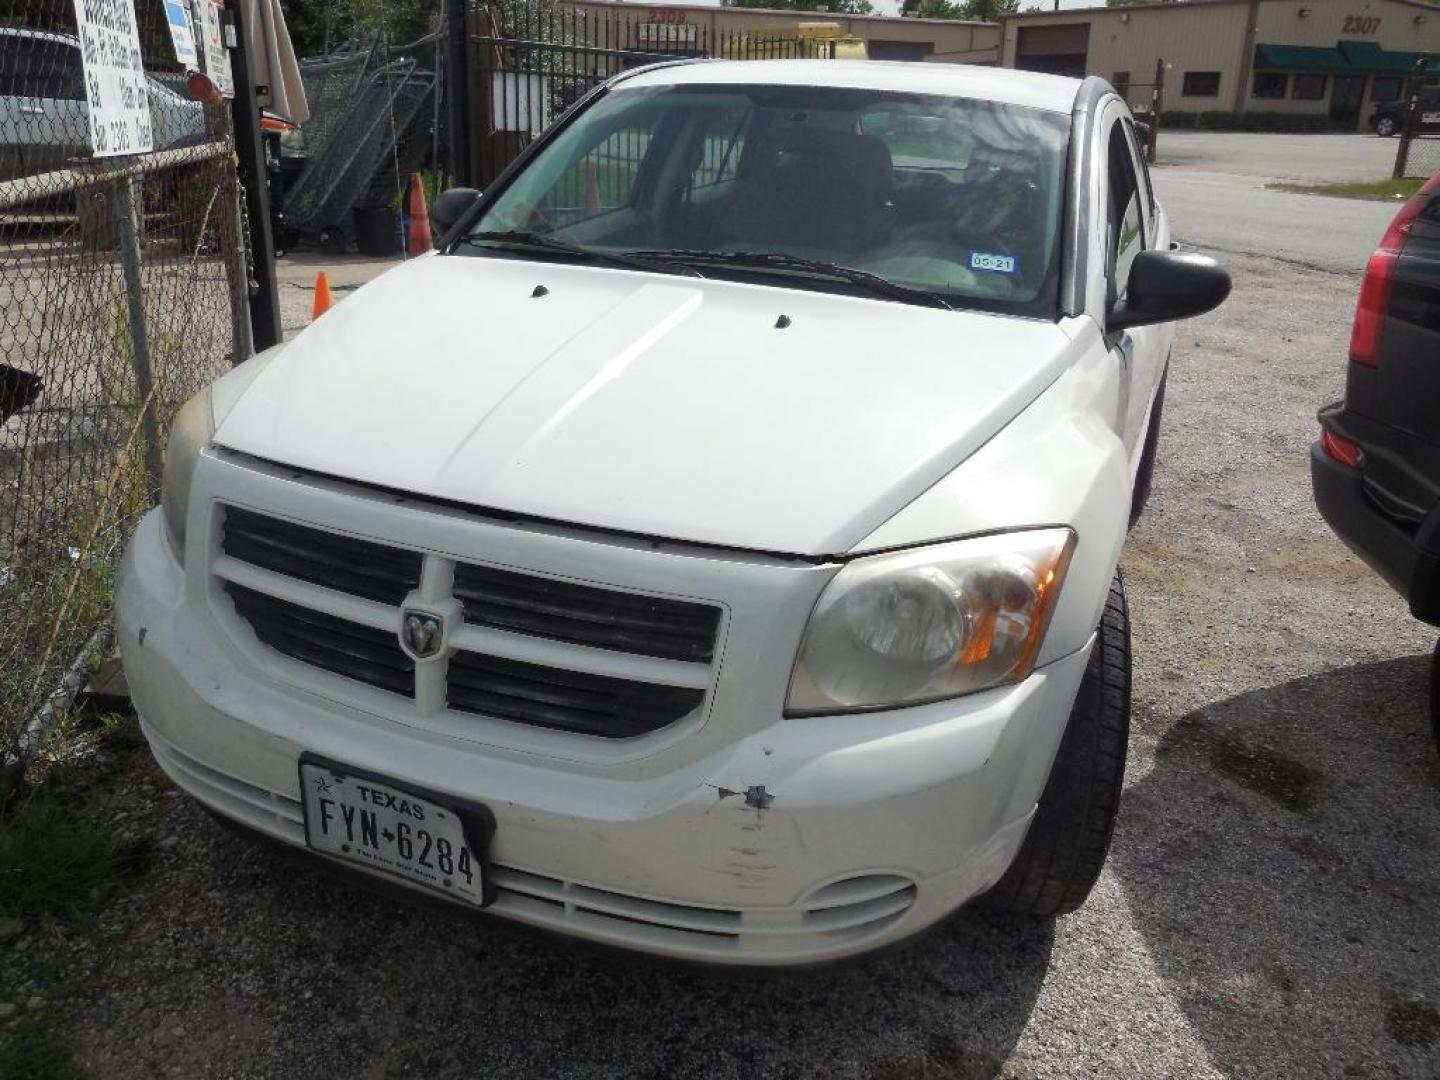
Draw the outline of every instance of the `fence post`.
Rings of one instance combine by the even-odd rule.
[[[136,177],[126,176],[113,183],[121,265],[127,304],[128,322],[132,345],[132,360],[138,397],[142,410],[142,428],[145,445],[145,461],[152,498],[161,488],[163,466],[153,390],[154,386],[145,321],[139,226],[140,203],[136,195]]]
[[[471,66],[470,61],[469,24],[466,0],[445,0],[448,51],[444,55],[443,71],[445,82],[442,92],[448,96],[450,174],[456,186],[474,186],[471,146],[470,92]]]
[[[1146,159],[1149,164],[1155,164],[1157,159],[1158,138],[1164,106],[1164,96],[1165,62],[1163,58],[1157,60],[1152,99],[1152,114],[1146,148]]]
[[[1403,97],[1406,103],[1406,110],[1402,122],[1392,174],[1393,178],[1400,179],[1406,175],[1409,152],[1418,130],[1421,111],[1419,105],[1419,91],[1427,65],[1427,60],[1422,58],[1416,62],[1413,74],[1405,80],[1403,88]]]
[[[267,170],[259,120],[259,109],[249,57],[249,28],[244,4],[236,0],[229,0],[228,9],[234,21],[237,43],[231,54],[235,97],[231,103],[238,171],[244,192],[248,217],[248,238],[254,277],[251,287],[249,315],[254,346],[263,349],[279,343],[283,336],[275,268],[275,253],[270,216]]]

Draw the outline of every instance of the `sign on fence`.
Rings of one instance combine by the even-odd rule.
[[[188,0],[163,0],[171,38],[178,63],[188,71],[199,70],[199,62]]]
[[[225,46],[222,26],[224,6],[223,0],[196,0],[199,13],[201,36],[205,57],[205,73],[225,98],[234,98],[234,83],[228,51]]]
[[[101,157],[150,152],[153,147],[147,86],[142,60],[133,0],[74,0],[78,33],[81,44],[92,156]]]
[[[498,132],[517,132],[534,134],[543,130],[549,122],[547,102],[549,89],[547,76],[534,71],[492,71],[491,130]]]

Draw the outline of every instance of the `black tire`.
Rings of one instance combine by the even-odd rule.
[[[1437,747],[1440,748],[1440,642],[1437,643],[1432,659],[1429,684],[1429,709],[1433,732]]]
[[[1162,375],[1152,407],[1141,458],[1133,488],[1129,524],[1132,528],[1141,517],[1150,497],[1161,426],[1168,368]]]
[[[1398,124],[1392,117],[1386,116],[1382,116],[1375,121],[1374,128],[1377,136],[1386,138],[1395,136],[1398,132]]]
[[[976,902],[979,907],[1009,915],[1046,918],[1073,912],[1084,903],[1098,879],[1109,850],[1121,798],[1130,723],[1131,679],[1130,632],[1122,579],[1117,571],[1064,735],[1025,841],[1010,868],[996,885]]]

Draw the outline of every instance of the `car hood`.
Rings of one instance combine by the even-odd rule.
[[[1048,386],[1068,362],[1069,339],[1056,324],[770,286],[497,258],[427,256],[392,270],[350,296],[285,346],[220,422],[216,443],[261,458],[353,480],[499,511],[625,532],[764,551],[817,555],[842,553],[964,460]]]

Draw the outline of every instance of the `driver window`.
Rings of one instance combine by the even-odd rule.
[[[1132,264],[1145,245],[1143,215],[1141,205],[1141,190],[1130,146],[1121,123],[1117,122],[1111,128],[1108,153],[1109,178],[1108,277],[1108,297],[1112,304],[1125,296]]]

